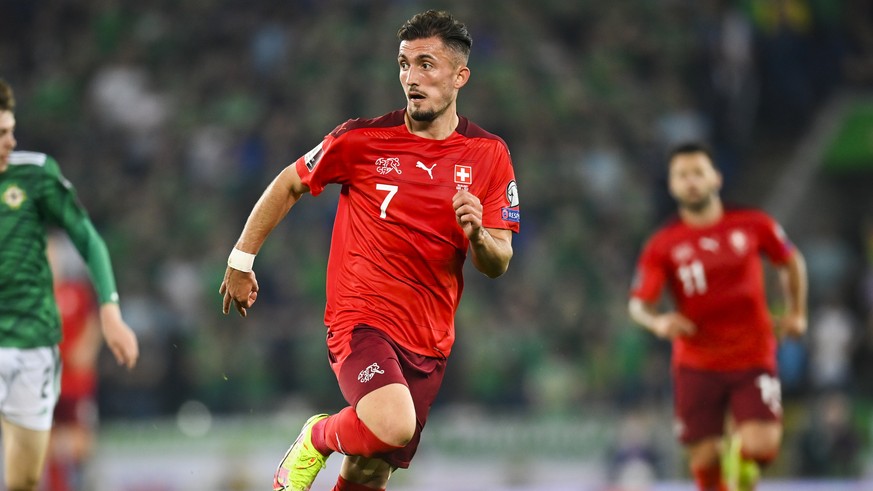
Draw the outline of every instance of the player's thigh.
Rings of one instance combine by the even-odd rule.
[[[775,374],[765,369],[754,369],[735,373],[733,382],[734,389],[731,394],[731,414],[741,438],[743,451],[755,457],[770,458],[777,452],[781,443],[782,425],[781,385]]]
[[[339,362],[333,362],[333,368],[337,376],[338,383],[345,399],[351,406],[356,407],[365,396],[386,386],[394,384],[407,385],[399,359],[396,347],[387,336],[375,329],[365,326],[359,326],[353,331],[349,345],[350,349],[349,355]]]
[[[722,435],[724,428],[724,420],[729,402],[729,387],[725,384],[721,373],[709,371],[678,367],[673,371],[674,393],[674,408],[676,420],[676,430],[677,437],[682,443],[689,447],[697,442]]]
[[[359,456],[345,456],[341,467],[340,474],[345,480],[376,489],[384,489],[387,485],[389,479],[394,469],[394,467],[384,460],[377,458],[367,458]]]
[[[340,388],[347,401],[355,408],[359,418],[380,440],[391,443],[408,441],[415,431],[416,423],[415,408],[400,359],[397,346],[385,335],[376,329],[367,327],[359,327],[354,330],[350,344],[351,352],[342,362],[337,372]]]
[[[1,431],[4,451],[5,480],[9,489],[32,489],[41,475],[49,443],[53,411],[60,389],[60,359],[57,347],[44,347],[29,349],[3,348],[0,352],[3,370],[12,369],[15,375],[11,377],[4,377],[3,386]]]
[[[35,430],[24,428],[3,418],[0,421],[0,430],[2,434],[4,456],[5,480],[7,488],[12,490],[33,488],[41,476],[50,439],[50,430]]]
[[[781,423],[782,411],[780,382],[775,374],[763,369],[754,369],[738,372],[733,375],[730,403],[731,415],[737,427],[741,427],[743,423],[749,421]]]
[[[351,335],[351,353],[341,361],[333,361],[333,367],[345,398],[357,411],[360,418],[375,435],[387,443],[400,444],[407,440],[412,430],[411,438],[400,450],[379,456],[395,468],[407,468],[415,453],[431,407],[438,393],[445,372],[446,360],[415,354],[401,347],[379,330],[366,326],[358,326]],[[389,439],[377,429],[380,422],[388,425],[393,437]]]
[[[10,353],[14,354],[12,364],[14,372],[13,376],[4,381],[5,396],[0,411],[5,419],[23,428],[40,431],[51,430],[54,410],[60,391],[60,376],[61,364],[58,348],[53,346],[40,348],[3,350],[2,355],[5,359]]]

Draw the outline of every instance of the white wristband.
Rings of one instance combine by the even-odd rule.
[[[229,267],[244,272],[251,272],[253,267],[253,263],[256,256],[255,254],[251,254],[240,250],[234,247],[229,255],[227,263]]]

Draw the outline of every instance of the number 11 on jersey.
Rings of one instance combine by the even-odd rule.
[[[690,263],[680,266],[677,271],[678,277],[682,283],[685,295],[690,296],[697,294],[704,294],[707,290],[707,283],[705,273],[702,262],[698,259]]]

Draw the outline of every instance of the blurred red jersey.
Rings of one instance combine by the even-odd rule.
[[[399,345],[415,353],[438,358],[448,357],[454,340],[454,318],[463,288],[462,268],[470,244],[456,220],[452,200],[459,188],[469,189],[483,203],[483,227],[519,231],[519,200],[510,156],[505,142],[461,117],[455,132],[445,140],[424,139],[409,132],[404,121],[405,109],[375,119],[346,121],[295,163],[297,171],[314,196],[319,194],[329,182],[342,185],[331,244],[327,273],[327,302],[325,314],[330,352],[340,360],[348,354],[351,329],[363,323],[386,332]]]
[[[95,367],[75,367],[67,362],[68,353],[82,338],[87,329],[91,316],[95,314],[97,306],[91,283],[72,281],[65,281],[55,285],[55,296],[61,318],[62,332],[62,339],[59,346],[63,366],[61,374],[61,389],[62,397],[81,397],[94,395],[96,391],[97,375]]]
[[[673,365],[721,371],[755,368],[776,369],[776,340],[772,330],[772,320],[767,307],[761,252],[775,264],[784,265],[791,257],[794,247],[776,222],[763,212],[752,210],[726,210],[722,219],[714,225],[698,228],[689,226],[677,219],[663,227],[653,235],[644,248],[638,263],[631,295],[648,303],[657,303],[665,284],[670,288],[677,310],[698,326],[695,335],[676,338],[673,343]]]

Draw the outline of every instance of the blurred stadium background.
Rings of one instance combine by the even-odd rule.
[[[448,8],[468,24],[474,38],[471,82],[460,94],[459,111],[506,140],[513,152],[525,216],[509,273],[492,283],[471,271],[457,322],[458,342],[419,456],[410,471],[396,474],[392,488],[402,491],[459,490],[691,490],[670,426],[669,347],[634,327],[625,314],[626,294],[640,243],[673,208],[665,189],[664,150],[679,141],[694,137],[712,142],[725,175],[727,200],[764,207],[779,219],[807,257],[811,282],[810,332],[803,341],[783,343],[780,354],[786,410],[784,450],[762,490],[805,489],[856,490],[873,488],[873,159],[873,2],[869,0],[539,0],[535,1],[299,0],[0,0],[0,74],[17,89],[18,148],[48,152],[58,158],[113,252],[125,316],[141,337],[142,359],[133,374],[120,373],[104,356],[100,382],[101,430],[88,488],[100,491],[266,490],[275,463],[308,413],[343,406],[327,363],[321,323],[327,247],[335,200],[305,198],[268,241],[256,264],[262,294],[250,318],[222,317],[217,290],[229,252],[253,203],[271,177],[347,118],[376,116],[405,104],[396,77],[396,29],[408,16],[427,8]],[[326,490],[340,460],[334,457],[319,484]]]

